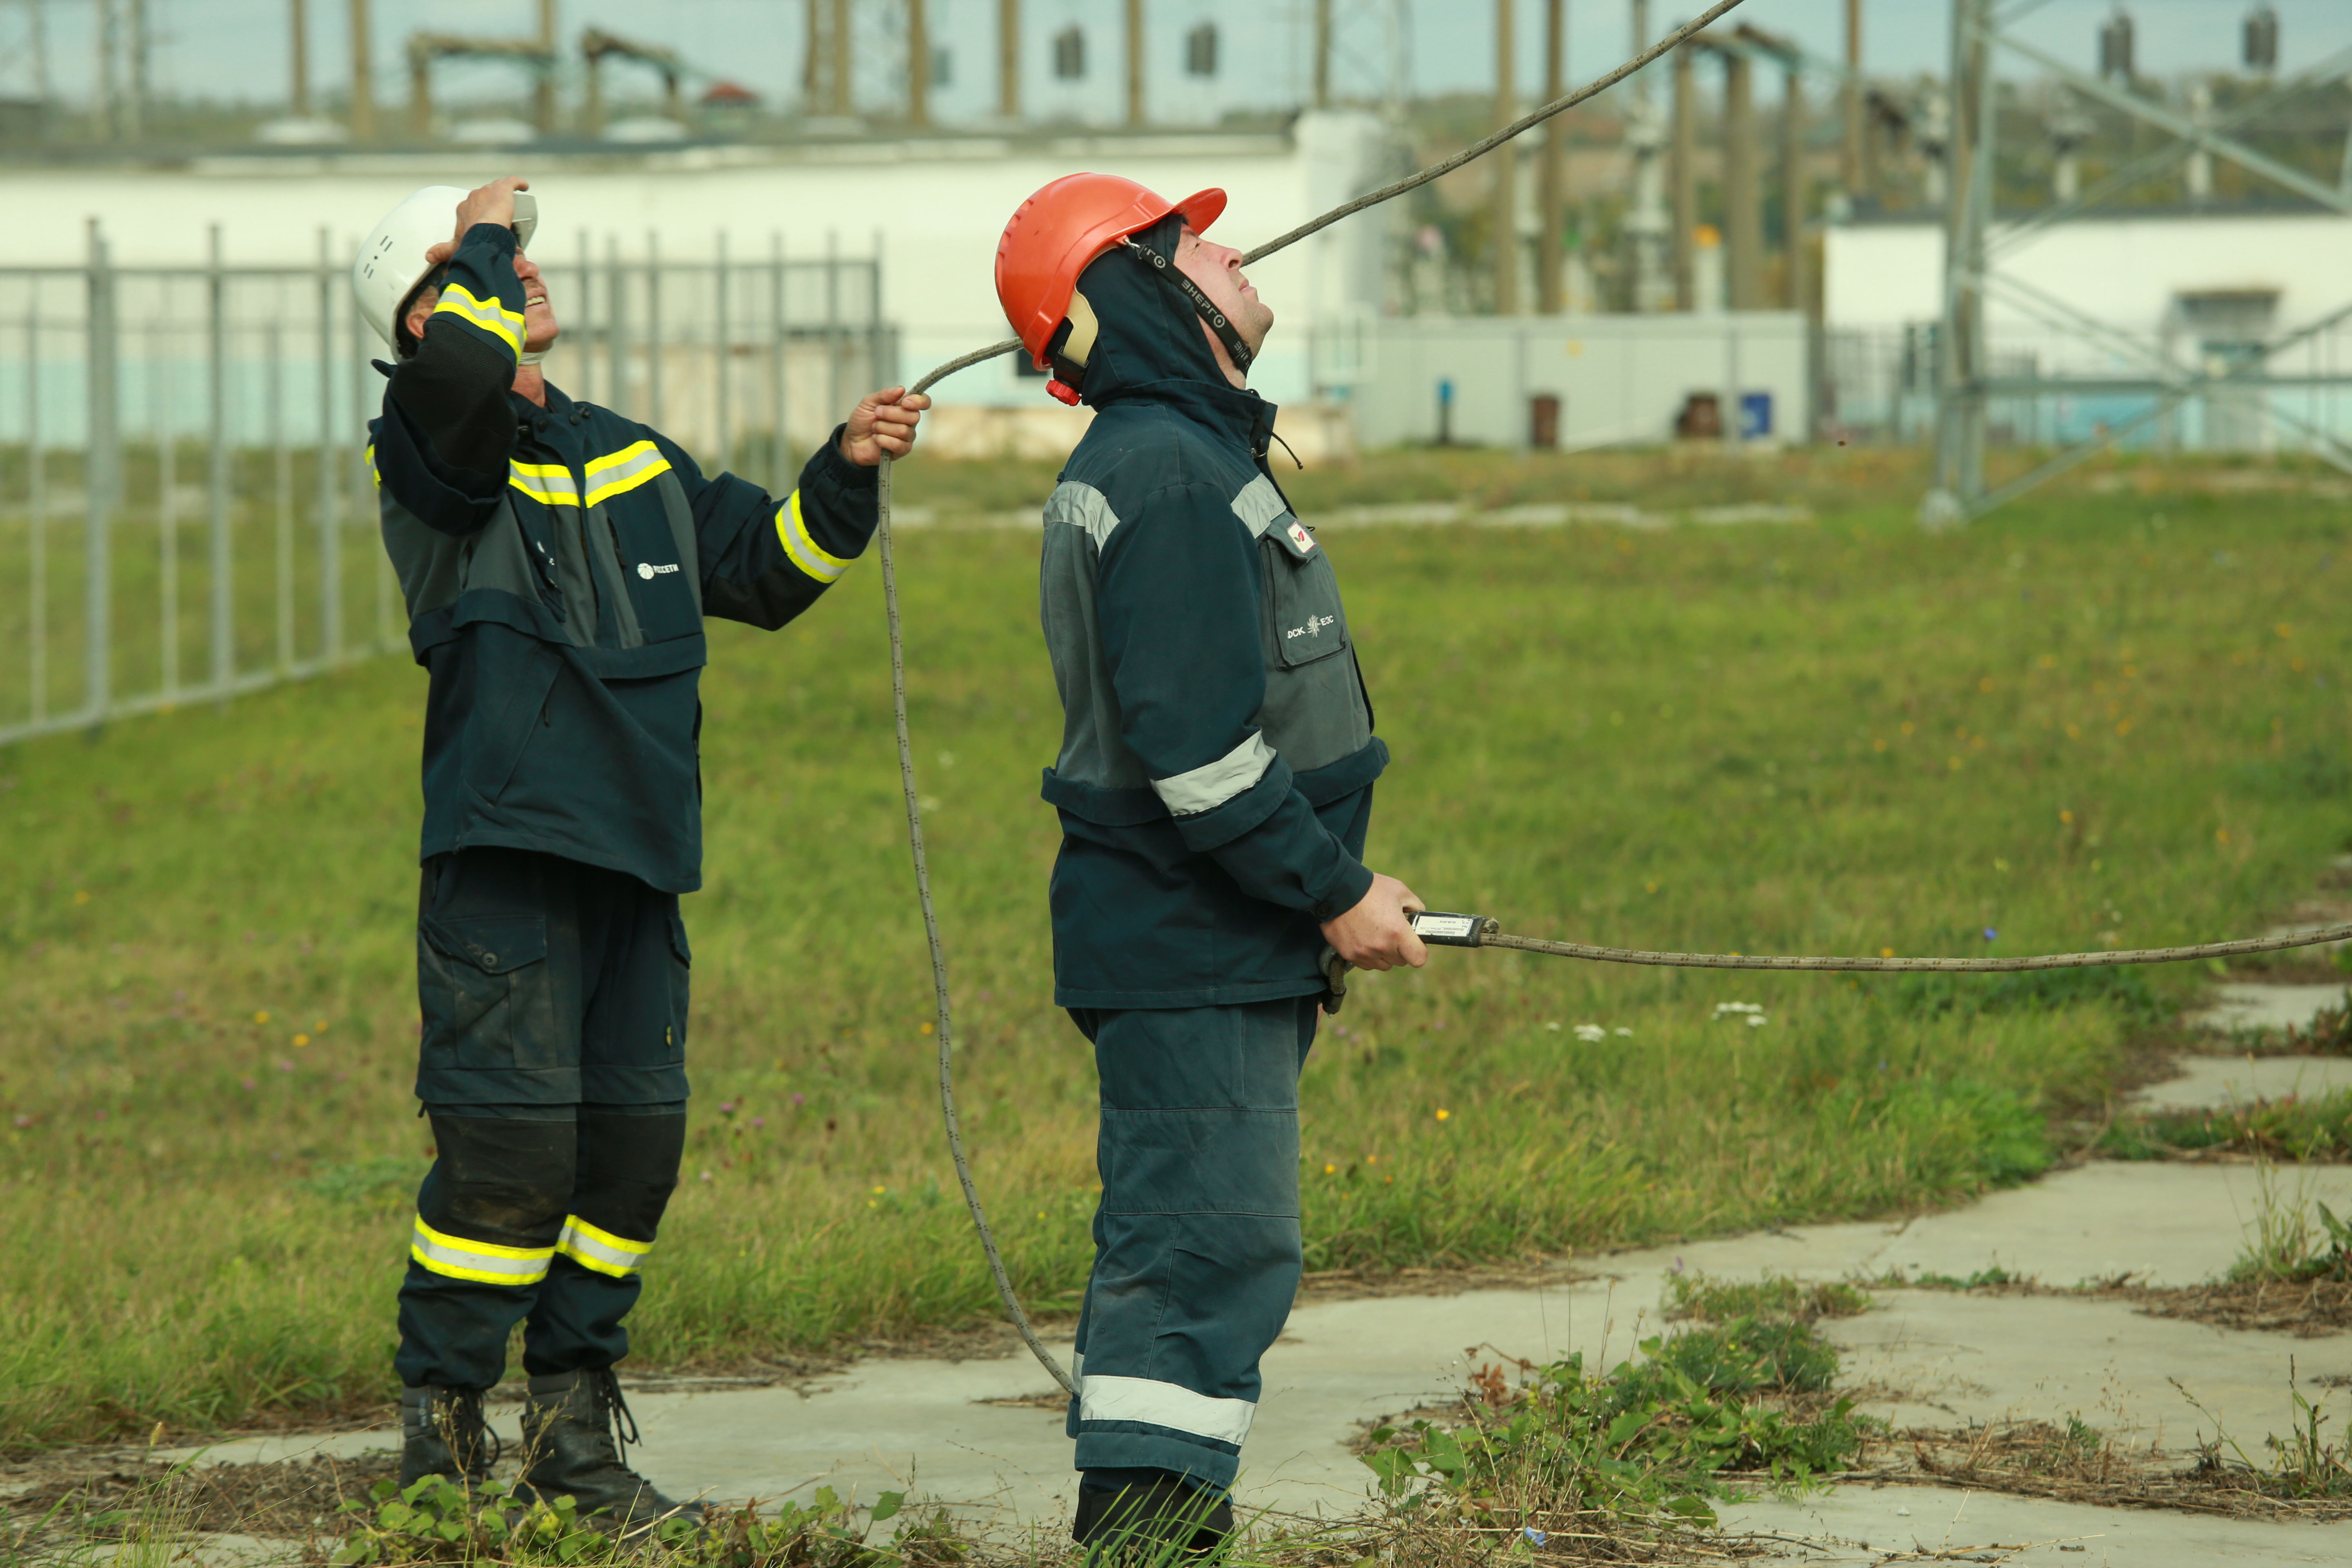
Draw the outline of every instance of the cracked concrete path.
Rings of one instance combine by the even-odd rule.
[[[2262,1173],[2251,1165],[2091,1163],[1951,1212],[1903,1222],[1819,1225],[1583,1258],[1542,1284],[1438,1295],[1312,1300],[1299,1307],[1265,1363],[1265,1389],[1244,1455],[1239,1501],[1287,1513],[1344,1518],[1362,1504],[1370,1478],[1349,1449],[1363,1424],[1450,1399],[1475,1362],[1500,1354],[1541,1361],[1580,1350],[1590,1363],[1619,1361],[1655,1328],[1666,1276],[1680,1269],[1745,1279],[1768,1271],[1819,1279],[1931,1274],[1964,1279],[1991,1266],[2056,1287],[2128,1275],[2142,1285],[2196,1285],[2226,1272],[2263,1203]],[[2291,1424],[2290,1371],[2344,1429],[2352,1426],[2352,1336],[2308,1339],[2141,1316],[2127,1300],[1880,1289],[1874,1311],[1823,1325],[1844,1356],[1843,1382],[1890,1394],[1863,1408],[1905,1426],[1948,1426],[2004,1417],[2084,1421],[2184,1455],[2218,1420],[2251,1451]],[[1055,1385],[1025,1353],[969,1362],[873,1359],[801,1386],[631,1394],[646,1441],[632,1458],[673,1494],[772,1500],[828,1485],[864,1498],[898,1489],[995,1527],[1064,1529],[1075,1488]],[[1897,1546],[2065,1541],[2084,1552],[2038,1549],[2018,1562],[2202,1564],[2219,1561],[2352,1563],[2352,1524],[2317,1527],[2095,1508],[1938,1489],[1844,1487],[1831,1497],[1730,1508],[1726,1525],[1819,1542],[1783,1549],[1813,1561],[1864,1561]],[[2184,1078],[2147,1092],[2147,1107],[2179,1108],[2352,1085],[2352,1061],[2219,1057],[2188,1058]],[[206,1450],[207,1463],[392,1447],[393,1433],[235,1441]],[[2284,1197],[2352,1211],[2352,1166],[2308,1166],[2275,1176]],[[514,1409],[493,1407],[493,1426],[515,1439]]]

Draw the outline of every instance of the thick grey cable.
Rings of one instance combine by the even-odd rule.
[[[932,967],[941,1106],[951,1157],[1000,1298],[1030,1352],[1074,1400],[1079,1395],[1072,1377],[1043,1345],[1018,1298],[998,1249],[962,1144],[951,1079],[951,1008],[945,955],[929,883],[908,717],[903,646],[891,533],[892,459],[886,452],[877,466],[877,540],[888,629],[897,742],[915,877]],[[1707,12],[1606,76],[1530,113],[1454,156],[1401,182],[1363,195],[1246,254],[1245,262],[1253,262],[1350,215],[1395,197],[1465,165],[1552,116],[1601,92],[1664,55],[1696,32],[1737,7],[1743,0],[1719,0]],[[1018,340],[1007,340],[948,361],[916,382],[908,393],[922,393],[950,374],[1021,348]]]
[[[930,957],[936,1005],[937,1055],[941,1108],[951,1158],[996,1288],[1006,1311],[1033,1354],[1073,1399],[1078,1397],[1075,1381],[1042,1343],[1020,1301],[1000,1254],[964,1149],[953,1090],[951,1005],[945,955],[929,879],[919,801],[914,774],[908,710],[901,623],[890,528],[892,459],[885,453],[877,471],[878,550],[887,614],[897,742],[916,883]],[[916,383],[909,393],[920,393],[944,375],[1002,351],[1002,347],[950,362]]]
[[[2352,940],[2352,922],[2288,935],[2233,940],[2182,947],[1992,958],[1956,958],[1709,954],[1613,948],[1525,937],[1493,931],[1481,936],[1476,944],[1604,963],[1685,968],[1823,972],[1874,972],[2005,973],[2201,961]]]

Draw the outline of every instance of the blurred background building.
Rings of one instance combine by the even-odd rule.
[[[0,547],[44,584],[25,613],[51,616],[63,583],[104,584],[122,529],[215,584],[234,574],[244,528],[264,527],[280,607],[257,655],[222,588],[184,658],[127,687],[105,661],[0,674],[0,736],[293,671],[397,637],[368,532],[373,506],[357,435],[380,390],[341,277],[356,237],[416,185],[528,174],[542,203],[538,242],[567,332],[550,368],[568,389],[673,429],[707,460],[782,476],[863,386],[899,380],[1005,334],[990,283],[996,234],[1023,196],[1081,167],[1127,174],[1171,195],[1220,184],[1234,196],[1218,237],[1251,245],[1465,143],[1624,59],[1687,14],[1643,0],[706,0],[662,10],[581,0],[0,0]],[[1722,26],[1480,163],[1266,260],[1255,277],[1281,320],[1254,384],[1284,406],[1282,433],[1312,462],[1369,446],[1435,441],[1566,449],[1681,439],[1741,449],[1816,440],[1936,443],[1940,516],[1964,517],[2000,499],[1981,476],[1987,447],[2029,448],[2038,474],[2105,444],[2258,452],[2291,447],[2352,468],[2345,342],[2352,299],[2352,7],[2338,0],[2051,0],[1998,12],[1990,0],[1749,0]],[[928,442],[935,456],[1060,455],[1083,421],[1004,358],[944,382]],[[102,649],[102,594],[81,612]]]

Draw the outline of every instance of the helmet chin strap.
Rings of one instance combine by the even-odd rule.
[[[1237,371],[1246,374],[1255,354],[1226,314],[1206,297],[1199,286],[1167,257],[1130,236],[1122,237],[1119,243],[1154,268],[1163,279],[1177,288],[1190,301],[1200,317],[1224,349]]]

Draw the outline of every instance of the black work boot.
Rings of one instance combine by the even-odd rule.
[[[645,1529],[669,1516],[699,1522],[704,1513],[700,1504],[670,1500],[622,1460],[621,1445],[641,1441],[613,1373],[607,1368],[530,1378],[521,1419],[524,1468],[513,1493],[523,1503],[569,1495],[575,1500],[578,1518],[628,1531]]]
[[[403,1443],[398,1477],[402,1488],[427,1476],[445,1476],[457,1484],[471,1488],[488,1480],[500,1447],[496,1437],[487,1427],[482,1411],[483,1389],[427,1386],[403,1388],[401,1402]]]
[[[1086,1552],[1086,1560],[1092,1564],[1132,1564],[1136,1568],[1207,1557],[1223,1546],[1234,1531],[1230,1500],[1220,1492],[1193,1488],[1177,1477],[1164,1472],[1151,1481],[1106,1488],[1081,1482],[1072,1537]]]

